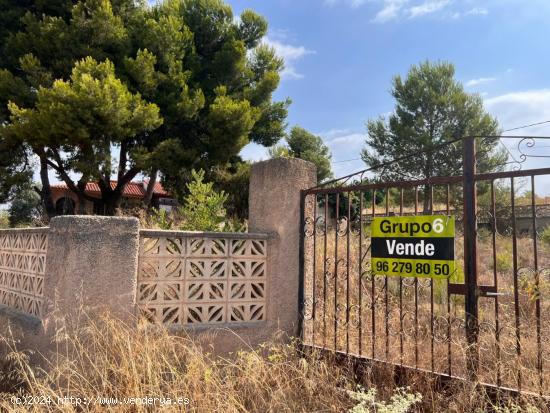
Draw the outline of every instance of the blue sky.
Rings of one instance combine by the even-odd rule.
[[[468,91],[482,94],[487,110],[498,118],[503,129],[550,119],[550,0],[227,0],[237,15],[248,7],[267,17],[270,30],[264,42],[270,43],[287,62],[275,99],[293,99],[288,118],[290,126],[299,125],[323,137],[333,154],[333,169],[337,177],[365,168],[362,160],[341,161],[358,158],[364,144],[366,120],[392,112],[394,103],[389,93],[392,76],[406,73],[410,65],[426,60],[445,60],[456,64],[456,78],[463,82]],[[241,152],[245,159],[258,160],[267,158],[266,148],[251,144]],[[550,136],[550,124],[510,133]],[[548,166],[550,159],[532,159],[528,167]],[[539,190],[550,195],[550,179],[546,176]],[[537,151],[550,156],[550,142]],[[507,140],[510,150],[515,153],[515,142]]]
[[[457,79],[463,82],[467,91],[480,94],[484,98],[486,109],[498,118],[503,129],[550,120],[550,0],[224,0],[232,6],[236,16],[249,7],[268,19],[269,31],[264,42],[273,46],[286,63],[280,86],[275,94],[275,99],[292,98],[288,120],[289,126],[299,125],[322,137],[331,150],[335,176],[341,176],[366,168],[359,158],[366,136],[366,120],[391,113],[395,103],[389,93],[392,77],[397,74],[405,75],[411,65],[427,60],[445,60],[455,64]],[[250,143],[241,153],[243,158],[254,161],[268,158],[267,148]],[[550,136],[550,124],[509,133]],[[522,169],[549,166],[550,159],[532,158]],[[543,176],[537,192],[550,196],[550,176]],[[550,155],[550,142],[537,144],[537,154]],[[515,140],[505,140],[511,152],[518,157]],[[52,182],[58,181],[54,173],[50,171]]]
[[[276,98],[280,99],[289,97],[293,100],[288,119],[290,126],[298,124],[323,137],[333,154],[333,167],[337,177],[364,168],[362,161],[338,162],[358,157],[365,140],[365,123],[368,119],[392,112],[394,103],[389,93],[392,76],[406,73],[410,65],[426,60],[445,60],[456,64],[456,78],[464,83],[467,91],[482,94],[487,110],[498,118],[503,129],[550,119],[550,25],[550,0],[344,0],[229,0],[236,15],[248,7],[267,17],[269,32],[265,41],[273,46],[286,61],[286,68]],[[241,152],[245,158],[255,160],[267,158],[266,148],[250,144]],[[536,135],[550,135],[550,124],[515,132]],[[539,166],[544,161],[538,160],[529,166]],[[515,143],[507,141],[512,151]]]

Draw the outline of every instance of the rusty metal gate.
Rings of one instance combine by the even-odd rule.
[[[550,167],[491,173],[476,173],[476,137],[469,137],[454,142],[463,143],[463,171],[461,176],[437,177],[423,180],[374,183],[364,183],[365,171],[302,192],[300,309],[302,316],[301,337],[305,346],[451,377],[461,377],[499,387],[550,395],[550,230],[544,231],[550,224],[550,206],[540,194],[549,189]],[[370,269],[370,221],[375,217],[380,216],[438,214],[455,215],[457,226],[455,245],[458,271],[443,280],[372,275]],[[534,138],[524,138],[518,145],[534,148]],[[531,155],[523,154],[512,162],[519,164]]]

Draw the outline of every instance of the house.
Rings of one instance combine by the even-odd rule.
[[[74,214],[80,210],[78,198],[68,187],[65,183],[57,183],[51,185],[52,198],[58,215],[67,215]],[[148,180],[140,182],[131,182],[126,185],[123,193],[122,208],[127,209],[141,206],[147,190]],[[98,184],[94,182],[87,182],[85,193],[90,196],[98,199],[93,201],[86,200],[85,208],[86,214],[103,215],[105,211],[104,206],[101,201],[101,192]],[[163,187],[160,183],[155,183],[151,204],[154,208],[171,210],[177,203]],[[113,190],[117,185],[117,181],[110,181]]]

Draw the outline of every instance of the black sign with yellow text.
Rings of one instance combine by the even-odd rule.
[[[409,277],[422,277],[438,279],[445,279],[450,277],[455,271],[454,251],[455,221],[453,216],[435,215],[431,216],[379,217],[373,219],[372,226],[371,253],[371,264],[374,274],[383,275]]]

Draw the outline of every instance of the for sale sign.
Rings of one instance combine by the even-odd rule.
[[[371,255],[371,264],[374,274],[381,275],[408,277],[424,277],[436,279],[447,279],[455,272],[454,249],[455,221],[453,216],[437,215],[432,216],[380,217],[374,218],[372,224]]]

